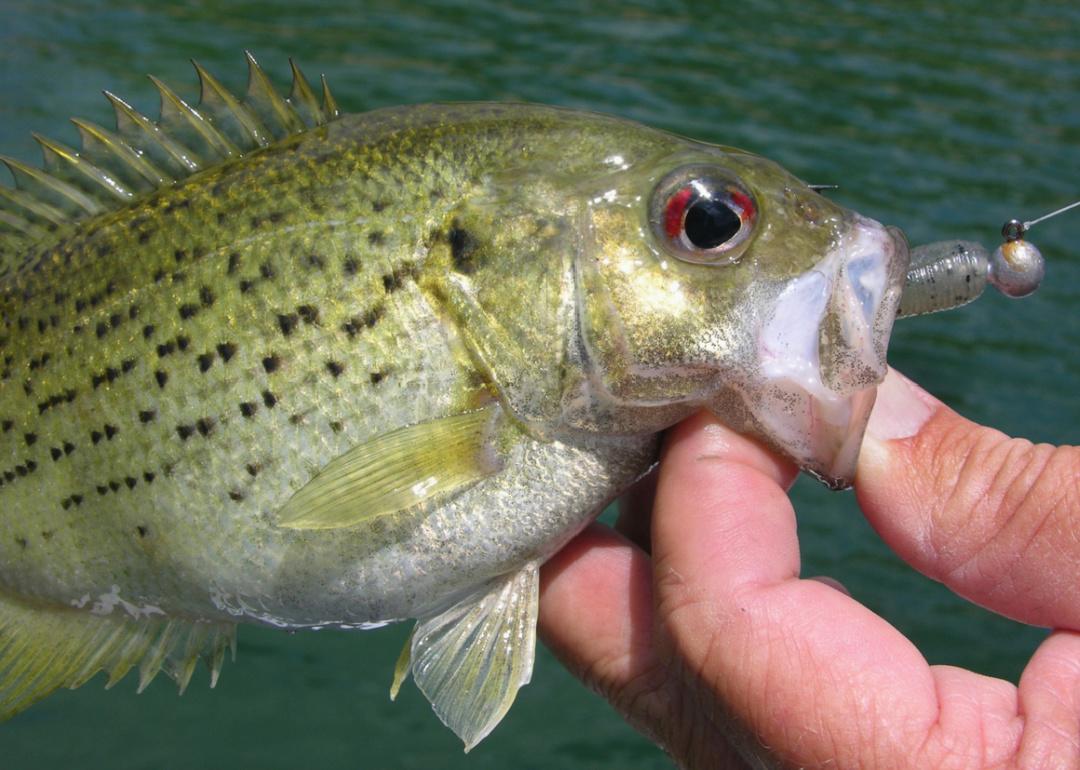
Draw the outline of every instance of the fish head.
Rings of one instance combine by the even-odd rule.
[[[770,160],[734,149],[697,145],[628,166],[619,181],[589,198],[585,241],[579,253],[577,288],[581,329],[597,399],[625,409],[705,406],[738,432],[755,436],[833,487],[850,485],[862,436],[879,384],[886,373],[886,350],[908,263],[907,243],[902,233],[835,204]]]

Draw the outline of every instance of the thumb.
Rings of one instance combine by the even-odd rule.
[[[859,502],[871,523],[891,547],[914,567],[972,601],[1025,623],[1080,630],[1080,451],[1075,447],[1053,447],[1013,438],[962,417],[892,369],[880,389],[863,444],[855,483]]]

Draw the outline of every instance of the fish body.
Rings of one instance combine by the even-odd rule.
[[[848,481],[885,353],[907,260],[903,238],[828,201],[770,161],[737,150],[705,145],[613,117],[530,105],[424,105],[338,117],[329,97],[319,106],[304,83],[287,102],[265,93],[229,102],[201,70],[206,116],[192,117],[167,98],[155,138],[134,117],[90,171],[70,162],[59,186],[23,181],[39,197],[10,204],[0,307],[0,479],[0,632],[9,650],[0,659],[0,706],[11,714],[58,686],[76,686],[100,669],[115,679],[137,663],[144,683],[162,666],[185,685],[198,654],[208,655],[215,676],[235,622],[291,628],[369,626],[413,617],[419,620],[394,682],[411,672],[440,715],[471,747],[496,724],[531,671],[538,566],[655,462],[657,433],[703,406],[833,483]],[[147,187],[141,157],[176,177]],[[25,652],[35,641],[63,638],[56,656]]]

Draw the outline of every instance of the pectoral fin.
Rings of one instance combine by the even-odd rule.
[[[111,687],[134,666],[139,665],[141,692],[162,668],[179,683],[181,693],[188,683],[198,658],[204,656],[211,667],[211,686],[216,682],[226,649],[235,644],[235,625],[230,623],[204,623],[158,617],[133,618],[119,611],[106,615],[94,615],[90,611],[31,604],[0,596],[0,720],[9,718],[60,687],[77,688],[101,670],[109,675],[107,686]]]
[[[533,562],[517,572],[491,582],[438,615],[420,619],[399,661],[392,690],[394,694],[409,671],[441,720],[463,740],[467,752],[480,742],[499,722],[513,703],[518,689],[529,682],[533,666],[538,605],[538,563]]]
[[[497,471],[500,466],[491,444],[502,413],[496,404],[478,410],[420,423],[377,436],[333,460],[287,501],[277,514],[279,526],[294,529],[329,529],[353,526],[369,519],[407,509],[435,496],[457,490]]]

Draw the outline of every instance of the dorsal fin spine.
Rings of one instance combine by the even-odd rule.
[[[293,108],[282,98],[250,51],[245,51],[245,57],[248,63],[249,73],[248,88],[244,102],[263,118],[263,122],[274,132],[276,139],[304,130],[305,126]]]
[[[119,97],[105,90],[106,96],[114,108],[118,132],[133,148],[167,164],[171,170],[180,172],[175,176],[182,177],[195,172],[201,168],[199,161],[190,150],[172,139],[158,128],[156,124]]]
[[[111,197],[124,202],[134,196],[121,181],[99,168],[88,159],[83,157],[67,146],[36,133],[31,134],[41,147],[43,153],[45,169],[56,176],[78,185],[85,191],[107,202]]]
[[[206,106],[209,119],[213,120],[222,131],[229,131],[230,125],[235,133],[234,142],[247,149],[268,145],[272,140],[272,136],[256,115],[246,108],[210,73],[193,60],[192,63],[200,79],[200,108]]]
[[[279,93],[249,51],[245,53],[249,71],[247,92],[242,100],[236,98],[203,68],[193,62],[201,84],[199,105],[191,106],[157,78],[151,78],[161,97],[161,114],[157,121],[151,120],[118,96],[104,92],[115,114],[116,128],[113,132],[86,120],[73,119],[82,143],[78,152],[52,139],[35,135],[44,155],[44,169],[32,168],[13,159],[0,156],[14,178],[15,188],[0,185],[0,277],[29,262],[28,247],[44,244],[65,225],[118,207],[149,191],[173,183],[222,160],[238,157],[276,140],[331,121],[341,114],[324,76],[321,80],[321,100],[291,59],[292,86],[287,99]]]
[[[167,184],[175,180],[153,164],[147,157],[134,149],[116,134],[88,121],[73,117],[72,122],[79,131],[83,148],[80,152],[93,160],[101,157],[101,165],[106,165],[105,161],[110,160],[114,161],[114,169],[131,187],[137,188],[140,192]],[[115,161],[120,161],[121,165],[116,166]]]
[[[161,116],[158,122],[159,130],[177,139],[182,140],[184,145],[194,150],[203,158],[208,158],[214,162],[239,155],[239,149],[199,113],[197,109],[190,106],[164,83],[152,75],[148,77],[158,90],[161,97]]]

